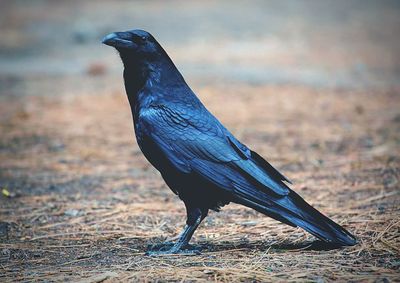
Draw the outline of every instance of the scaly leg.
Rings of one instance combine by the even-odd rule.
[[[161,246],[157,247],[153,250],[146,251],[146,255],[155,256],[172,254],[195,255],[200,254],[200,250],[188,245],[188,244],[194,233],[197,228],[201,222],[206,216],[209,210],[202,210],[198,208],[191,208],[187,206],[187,223],[177,242],[172,244],[170,243],[165,243]]]

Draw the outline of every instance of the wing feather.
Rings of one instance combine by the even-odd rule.
[[[218,120],[205,109],[181,112],[176,107],[172,108],[164,105],[156,105],[143,110],[140,114],[140,120],[145,123],[148,134],[176,168],[184,173],[195,172],[223,189],[234,193],[237,187],[241,189],[243,193],[266,198],[269,194],[283,196],[289,194],[289,188],[279,179],[270,174],[260,167],[252,158],[251,151],[237,140],[220,124]]]

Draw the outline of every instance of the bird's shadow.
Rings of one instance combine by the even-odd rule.
[[[341,246],[336,244],[328,243],[318,240],[312,242],[290,243],[274,243],[262,241],[247,242],[233,243],[223,243],[219,244],[204,242],[200,242],[199,245],[203,252],[211,252],[224,251],[244,249],[245,250],[257,250],[264,251],[271,250],[276,252],[297,251],[325,251],[334,250],[340,248]]]
[[[340,248],[340,245],[328,243],[318,240],[317,240],[310,242],[310,241],[298,243],[291,243],[285,242],[281,243],[261,241],[250,241],[228,242],[222,242],[220,243],[204,241],[199,241],[195,244],[193,246],[199,249],[204,253],[211,252],[225,252],[237,250],[251,250],[266,251],[283,252],[306,251],[327,251],[336,249]],[[166,244],[173,244],[160,241],[162,239],[154,239],[153,244],[147,246],[147,250],[156,247],[160,247]]]

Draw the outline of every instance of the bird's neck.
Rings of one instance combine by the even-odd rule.
[[[162,58],[152,62],[137,60],[124,60],[124,77],[125,87],[129,102],[132,108],[132,112],[136,112],[137,108],[156,100],[161,100],[169,95],[173,95],[173,92],[163,91],[163,90],[181,86],[186,84],[182,76],[175,66],[170,58],[165,54]],[[131,64],[135,61],[135,64]]]

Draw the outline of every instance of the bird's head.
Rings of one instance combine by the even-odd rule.
[[[102,43],[113,47],[117,49],[123,60],[125,56],[126,57],[136,57],[150,60],[159,56],[160,56],[163,51],[161,47],[151,34],[143,30],[128,30],[130,31],[118,32],[114,32],[107,35],[103,38]]]
[[[113,47],[118,51],[124,65],[124,79],[129,81],[124,84],[129,87],[131,93],[136,93],[143,85],[146,80],[151,77],[154,81],[168,83],[184,82],[183,78],[170,58],[161,46],[151,34],[143,30],[136,29],[123,32],[114,32],[109,34],[103,38],[102,43]],[[135,82],[135,86],[132,88],[132,82]]]

